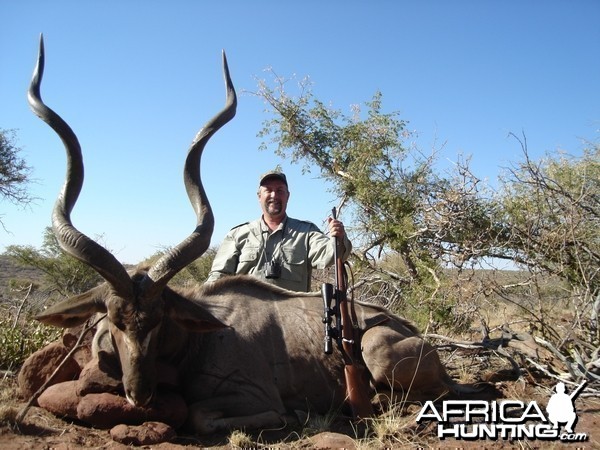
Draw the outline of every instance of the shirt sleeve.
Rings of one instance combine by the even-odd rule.
[[[313,268],[319,269],[323,269],[330,266],[334,263],[334,249],[335,243],[334,239],[323,233],[314,225],[312,225],[309,234],[308,257]],[[347,236],[344,236],[343,243],[343,250],[341,256],[342,260],[346,261],[351,253],[352,245]]]
[[[216,253],[209,275],[206,282],[213,282],[224,276],[235,274],[238,266],[240,252],[237,247],[234,232],[232,231],[227,234]]]

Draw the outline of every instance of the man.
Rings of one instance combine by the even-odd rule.
[[[261,218],[235,227],[226,236],[215,257],[207,282],[212,282],[223,276],[234,274],[249,274],[286,289],[298,291],[311,291],[311,274],[313,268],[322,269],[334,263],[334,244],[331,238],[325,235],[313,223],[288,217],[286,211],[290,195],[286,176],[280,171],[271,171],[261,176],[259,182],[258,198],[262,211]],[[341,240],[343,247],[340,256],[345,260],[349,255],[352,247],[341,222],[330,217],[328,221],[329,235]]]
[[[573,399],[578,393],[577,391],[570,395],[566,394],[565,389],[565,384],[562,382],[558,382],[555,388],[556,389],[556,393],[552,395],[548,402],[546,409],[550,421],[553,425],[553,429],[558,429],[560,423],[566,423],[565,430],[568,433],[573,433],[573,426],[577,420],[577,417],[573,403]],[[579,386],[583,387],[583,383]]]

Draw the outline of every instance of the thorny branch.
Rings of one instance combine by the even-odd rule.
[[[568,358],[549,342],[541,338],[533,337],[526,333],[514,333],[504,326],[501,337],[492,339],[486,336],[480,341],[470,341],[453,339],[443,335],[432,333],[425,334],[424,338],[445,342],[437,346],[438,349],[466,349],[478,351],[481,355],[486,353],[498,355],[510,361],[513,373],[518,377],[522,374],[522,366],[517,363],[515,356],[522,361],[526,362],[548,377],[563,382],[572,386],[576,386],[584,379],[588,381],[585,392],[580,395],[587,397],[592,397],[600,395],[600,347],[595,349],[590,362],[585,363],[583,357],[574,349],[572,359]],[[562,362],[562,366],[568,371],[560,373],[539,358],[535,345],[550,352],[556,359]]]

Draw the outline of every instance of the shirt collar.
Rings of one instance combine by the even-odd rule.
[[[261,219],[259,220],[260,224],[260,228],[262,232],[265,232],[271,234],[281,230],[284,230],[286,226],[288,218],[287,214],[284,219],[275,230],[271,231],[264,219],[264,216],[261,216]]]

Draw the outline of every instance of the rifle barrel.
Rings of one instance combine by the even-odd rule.
[[[336,235],[334,248],[335,270],[335,282],[336,280],[335,292],[341,320],[341,334],[340,339],[345,365],[344,373],[345,377],[347,399],[352,409],[353,415],[355,419],[364,419],[373,415],[373,411],[368,392],[369,392],[365,377],[365,369],[363,365],[355,361],[355,351],[357,343],[355,339],[353,326],[348,309],[347,290],[346,281],[344,275],[344,263],[339,253],[340,240]],[[337,219],[336,208],[332,208],[332,215],[333,219]]]

